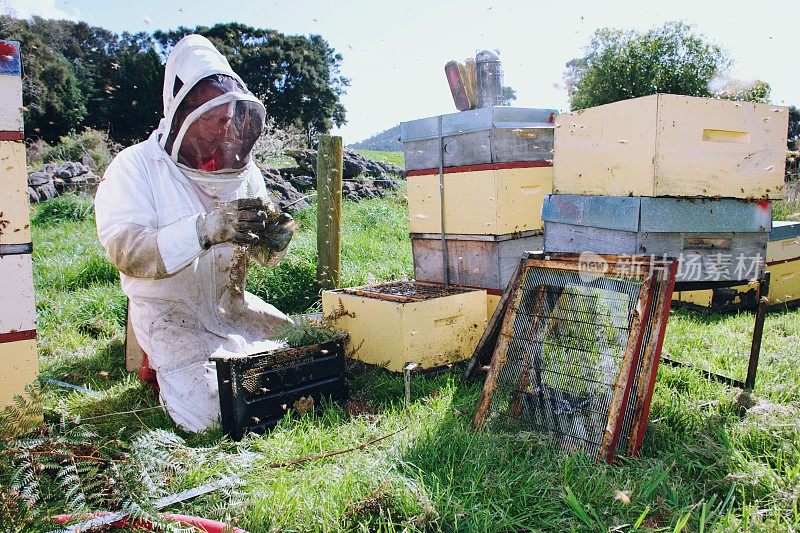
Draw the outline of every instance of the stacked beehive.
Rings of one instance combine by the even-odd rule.
[[[542,249],[542,222],[539,216],[544,198],[552,191],[553,170],[552,163],[554,110],[504,107],[487,107],[478,109],[401,123],[401,140],[404,144],[415,280],[485,289],[489,295],[489,315],[493,311],[523,252]],[[442,249],[443,240],[446,244],[446,255]],[[444,268],[445,257],[447,261],[447,275]]]
[[[552,192],[552,159],[554,110],[488,107],[401,123],[401,139],[404,143],[415,280],[323,292],[323,314],[337,317],[339,326],[350,334],[347,349],[354,358],[395,371],[403,370],[407,363],[416,363],[417,368],[430,369],[469,359],[523,251],[542,248],[542,224],[539,215],[545,195]],[[448,267],[445,275],[445,254]]]
[[[17,42],[0,40],[0,281],[0,369],[0,407],[9,404],[15,395],[25,395],[25,387],[35,380],[37,373],[36,338],[31,255],[32,250],[29,217],[25,148],[23,141],[22,98],[19,46]]]
[[[762,274],[769,233],[772,229],[770,200],[781,197],[788,117],[786,107],[662,94],[618,102],[556,117],[554,194],[544,201],[545,251],[641,254],[679,258],[677,281],[704,283],[754,279]]]
[[[766,251],[766,271],[770,273],[768,292],[768,307],[776,306],[797,305],[800,301],[800,222],[784,221],[774,221]],[[757,288],[752,284],[743,284],[738,286],[690,291],[680,291],[674,294],[674,299],[683,305],[705,311],[723,312],[756,308],[758,303]]]

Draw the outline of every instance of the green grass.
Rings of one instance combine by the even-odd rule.
[[[379,162],[390,163],[404,169],[405,160],[403,152],[378,151],[374,150],[369,150],[355,149],[354,152],[358,153],[367,158]]]
[[[772,214],[773,220],[792,220],[796,221],[800,220],[800,201],[779,200],[772,202],[773,209]]]
[[[767,315],[756,396],[760,403],[745,414],[734,391],[705,380],[692,370],[660,367],[642,456],[611,467],[580,455],[567,455],[552,449],[541,435],[476,432],[469,426],[482,386],[460,383],[458,373],[413,378],[410,405],[404,405],[402,378],[355,364],[347,366],[348,389],[362,411],[350,414],[342,405],[281,423],[273,432],[236,444],[222,438],[219,428],[195,436],[178,432],[186,441],[171,452],[183,458],[184,467],[160,483],[166,493],[188,488],[223,472],[236,471],[246,482],[232,493],[218,492],[170,507],[169,511],[227,520],[249,531],[677,531],[788,531],[800,527],[798,500],[800,492],[800,311],[782,310]],[[43,385],[47,420],[79,417],[98,432],[97,444],[127,448],[136,435],[154,435],[154,429],[177,430],[158,407],[156,395],[124,371],[124,301],[116,274],[103,257],[91,218],[33,225],[41,374],[98,390],[97,397]],[[394,278],[412,273],[403,198],[344,203],[343,283],[349,285]],[[664,348],[672,357],[740,376],[744,374],[753,314],[708,315],[672,310]],[[298,215],[301,227],[284,262],[273,271],[252,267],[248,287],[284,309],[304,310],[317,300],[314,278],[314,207]],[[0,530],[48,531],[42,520],[51,513],[64,512],[62,495],[53,491],[20,524],[0,524]],[[351,447],[397,431],[391,437],[350,452],[289,467],[274,467],[275,463]],[[619,490],[628,495],[630,504],[615,498]],[[4,492],[4,473],[0,473],[0,497]]]

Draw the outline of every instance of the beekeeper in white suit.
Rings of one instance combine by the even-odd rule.
[[[219,419],[218,380],[209,356],[254,353],[279,346],[269,338],[288,319],[281,311],[243,290],[247,255],[270,267],[284,256],[295,225],[290,216],[282,214],[269,199],[261,173],[249,156],[251,149],[262,132],[266,111],[211,43],[200,35],[189,35],[176,44],[167,61],[163,92],[164,116],[157,130],[144,142],[123,150],[110,164],[97,191],[95,205],[98,234],[110,260],[120,269],[122,286],[130,301],[130,319],[138,342],[149,357],[150,366],[156,371],[161,400],[175,422],[185,430],[200,431]]]

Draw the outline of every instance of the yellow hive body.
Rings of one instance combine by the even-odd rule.
[[[770,282],[768,296],[770,305],[786,303],[800,299],[800,258],[790,261],[788,261],[767,266],[767,270],[770,274]]]
[[[13,398],[17,395],[25,397],[25,387],[35,381],[38,373],[37,354],[37,345],[35,339],[0,343],[0,366],[3,370],[0,374],[0,406],[11,404]]]
[[[713,297],[713,290],[709,289],[703,289],[705,290],[685,291],[677,291],[673,293],[673,301],[680,302],[706,308],[711,308]],[[740,291],[743,287],[736,287],[736,289]]]
[[[772,263],[782,261],[794,260],[800,258],[800,237],[795,237],[779,240],[769,241],[767,246],[766,259],[767,263]]]
[[[788,117],[788,109],[782,106],[662,94],[623,101],[560,115],[556,119],[554,158],[554,189],[556,193],[569,194],[622,196],[693,196],[773,199],[782,197]]]
[[[25,152],[25,147],[23,143],[18,141],[0,141],[0,244],[22,244],[31,242],[29,219],[29,202],[28,197]]]
[[[323,316],[340,315],[342,310],[353,316],[341,315],[336,324],[337,328],[349,333],[347,344],[347,354],[363,362],[382,366],[393,372],[401,372],[406,364],[412,362],[419,364],[422,369],[436,368],[469,359],[486,326],[487,299],[485,290],[476,290],[410,303],[401,303],[345,293],[340,290],[322,292]]]
[[[502,295],[487,294],[487,320],[491,318],[493,314],[500,302],[501,296]]]
[[[552,193],[553,167],[536,167],[509,168],[448,173],[444,174],[445,220],[445,232],[452,234],[500,235],[543,228],[540,218],[544,195]],[[411,233],[441,233],[441,207],[438,174],[409,175],[407,192],[410,220]]]

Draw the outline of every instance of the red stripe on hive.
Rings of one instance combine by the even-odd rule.
[[[36,338],[36,330],[14,331],[0,334],[0,344],[4,343],[15,342],[25,340],[30,340]]]
[[[22,131],[0,131],[0,141],[23,141],[24,137]]]
[[[549,161],[526,161],[499,163],[489,163],[472,165],[445,167],[443,169],[443,174],[474,172],[488,170],[498,170],[520,168],[553,167],[553,162]],[[406,176],[436,175],[440,172],[438,168],[411,170],[406,172]]]
[[[16,47],[9,43],[5,42],[0,42],[0,62],[4,62],[13,61],[15,54],[16,56],[17,51]]]

